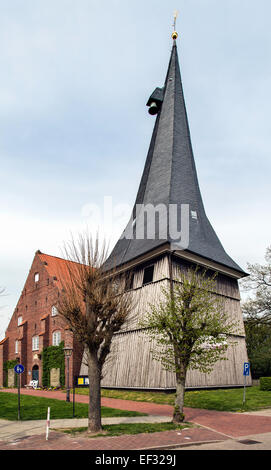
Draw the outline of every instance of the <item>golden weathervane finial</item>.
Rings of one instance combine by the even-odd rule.
[[[175,9],[174,16],[173,31],[172,36],[173,40],[176,40],[178,36],[178,33],[176,31],[176,23],[177,17],[179,12],[176,10]]]

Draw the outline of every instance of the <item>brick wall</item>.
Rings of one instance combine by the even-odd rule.
[[[41,355],[43,348],[47,347],[53,344],[53,334],[60,331],[61,341],[69,342],[73,348],[73,355],[70,361],[70,378],[74,373],[79,375],[82,353],[82,348],[74,341],[71,333],[67,329],[67,325],[64,319],[59,315],[52,315],[52,307],[56,305],[61,295],[61,284],[56,272],[52,273],[56,269],[57,263],[63,260],[36,252],[35,256],[22,292],[10,322],[6,331],[6,336],[7,340],[0,344],[0,387],[3,383],[3,361],[17,359],[24,365],[25,371],[21,376],[22,386],[26,385],[32,378],[32,371],[34,366],[38,366],[39,370],[39,384],[42,385],[42,359]],[[32,343],[33,336],[39,338],[38,349],[33,350]],[[18,341],[18,353],[15,352],[15,342]],[[18,326],[18,317],[22,322]]]

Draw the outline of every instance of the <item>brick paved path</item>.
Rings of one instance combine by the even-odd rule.
[[[92,450],[135,450],[146,449],[163,448],[163,446],[177,446],[204,441],[207,442],[222,440],[227,438],[208,430],[196,428],[183,431],[169,431],[146,434],[130,435],[124,435],[117,437],[89,438],[77,437],[70,437],[61,433],[51,432],[48,441],[45,440],[45,435],[33,436],[26,438],[11,442],[0,442],[0,450]]]

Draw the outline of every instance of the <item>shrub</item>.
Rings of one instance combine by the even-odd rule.
[[[269,391],[271,391],[271,377],[260,377],[260,390]]]

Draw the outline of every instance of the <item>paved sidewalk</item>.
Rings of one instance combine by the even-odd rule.
[[[199,446],[200,445],[193,445],[186,447],[183,446],[175,448],[175,450],[191,450],[189,451],[198,450],[246,450],[244,451],[253,450],[271,450],[271,433],[263,433],[265,434],[260,434],[244,436],[240,436],[238,439],[234,439],[217,442],[213,442],[203,443]]]
[[[12,421],[0,419],[0,441],[10,441],[34,435],[45,434],[46,426],[46,420]],[[132,423],[156,423],[169,422],[169,418],[165,416],[160,416],[156,415],[154,416],[148,415],[150,416],[126,417],[102,418],[102,425]],[[73,419],[62,419],[50,420],[50,429],[74,428],[79,427],[88,427],[88,418],[75,418]]]
[[[49,440],[45,441],[45,433],[43,436],[39,435],[7,442],[0,442],[0,450],[92,450],[139,450],[162,449],[173,448],[177,446],[186,445],[190,442],[197,443],[215,441],[223,439],[221,435],[205,429],[196,428],[179,431],[170,431],[132,435],[124,435],[116,437],[89,438],[79,437],[73,437],[55,432],[50,432]]]

